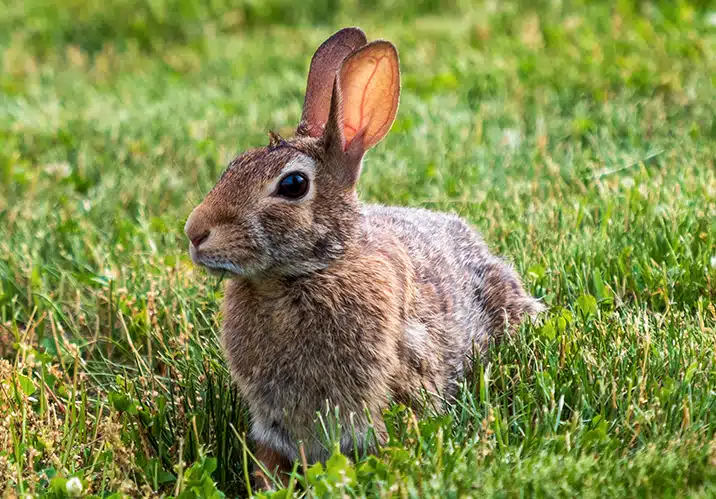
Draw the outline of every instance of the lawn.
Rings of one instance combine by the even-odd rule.
[[[241,497],[248,495],[252,451],[245,408],[232,385],[217,339],[224,282],[191,264],[182,227],[187,216],[238,152],[267,142],[268,129],[289,135],[299,121],[309,59],[318,44],[341,26],[360,25],[371,39],[389,38],[400,50],[404,89],[393,131],[367,156],[358,190],[363,201],[455,211],[479,229],[492,249],[513,261],[531,292],[550,306],[538,324],[528,324],[478,362],[455,404],[440,412],[417,415],[397,404],[385,413],[391,440],[375,456],[336,456],[302,476],[299,467],[289,489],[273,495],[441,497],[712,497],[716,495],[716,7],[711,2],[498,2],[378,0],[356,1],[219,0],[87,1],[0,1],[0,497],[130,496]]]

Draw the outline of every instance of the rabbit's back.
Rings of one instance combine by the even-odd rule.
[[[444,358],[453,368],[450,382],[458,380],[466,362],[474,351],[482,353],[491,340],[499,340],[507,328],[516,326],[525,315],[534,315],[542,309],[542,305],[524,291],[520,278],[508,263],[492,254],[478,233],[457,216],[423,209],[366,205],[363,209],[363,230],[367,240],[389,233],[402,244],[411,258],[415,282],[425,295],[417,297],[416,319],[438,326],[433,332],[432,343],[427,348],[444,347]],[[408,343],[421,343],[414,338],[408,338]],[[408,327],[405,334],[411,335],[414,330]]]

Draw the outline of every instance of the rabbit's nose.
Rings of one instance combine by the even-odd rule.
[[[184,231],[193,246],[198,249],[201,244],[210,236],[210,230],[206,228],[207,226],[200,210],[195,209],[190,216],[185,225]]]
[[[192,238],[191,237],[191,242],[194,247],[198,248],[208,237],[210,233],[211,232],[207,231],[196,237]]]

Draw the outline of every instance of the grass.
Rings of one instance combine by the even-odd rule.
[[[492,350],[446,413],[416,416],[398,405],[385,414],[392,437],[377,456],[335,456],[274,497],[306,490],[309,496],[494,497],[712,496],[716,494],[716,59],[715,7],[708,2],[484,2],[298,2],[160,0],[155,2],[0,2],[0,348],[0,486],[6,496],[64,497],[81,486],[83,495],[213,497],[247,495],[246,471],[252,447],[243,444],[248,422],[237,392],[232,388],[217,340],[222,284],[190,264],[182,231],[183,222],[235,153],[266,142],[269,127],[288,134],[298,121],[309,57],[318,44],[340,26],[358,24],[373,38],[391,38],[402,52],[403,96],[393,132],[367,158],[359,190],[363,200],[454,211],[472,221],[494,250],[511,258],[533,292],[551,307],[540,325],[525,325],[518,335]]]

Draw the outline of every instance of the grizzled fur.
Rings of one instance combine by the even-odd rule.
[[[341,127],[341,88],[336,80],[327,123],[300,125],[298,136],[284,140],[272,134],[269,147],[248,151],[233,161],[215,187],[191,215],[184,230],[192,241],[191,256],[198,264],[231,274],[224,302],[223,343],[233,376],[252,415],[252,436],[259,446],[258,455],[271,470],[299,457],[297,442],[302,441],[309,461],[324,460],[328,455],[316,433],[316,413],[339,406],[343,431],[341,446],[345,452],[369,447],[367,412],[371,414],[379,437],[385,436],[379,413],[392,400],[417,405],[424,389],[440,400],[453,395],[474,350],[484,352],[489,342],[515,327],[525,316],[537,314],[543,306],[525,292],[518,275],[503,260],[490,254],[480,236],[458,217],[424,210],[360,204],[355,189],[364,150],[361,136],[348,145]],[[289,171],[300,171],[309,179],[309,192],[300,200],[281,199],[273,194],[279,180]],[[319,103],[313,103],[315,116],[322,116]],[[387,50],[384,42],[376,50]]]

